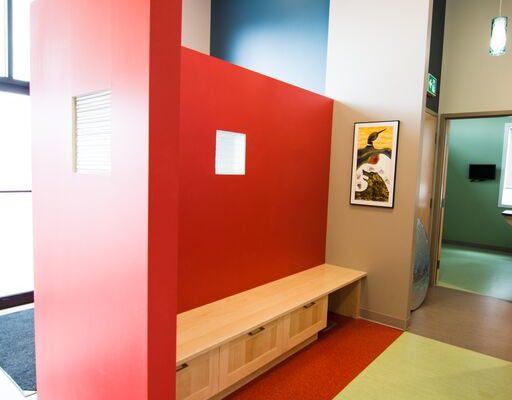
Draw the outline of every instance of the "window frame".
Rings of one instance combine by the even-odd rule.
[[[14,74],[13,57],[13,0],[7,0],[7,71],[7,77],[0,77],[0,91],[28,95],[30,94],[30,82],[26,81],[21,81],[13,78]]]
[[[13,0],[7,0],[7,44],[7,77],[0,76],[0,92],[5,92],[30,96],[30,82],[17,80],[13,78],[14,74],[13,55]],[[0,297],[0,310],[6,309],[27,304],[33,303],[34,299],[34,291],[16,294],[4,297]],[[15,193],[31,193],[33,190],[13,190],[1,191],[0,189],[0,195],[7,195]]]
[[[509,196],[512,198],[512,188],[505,188],[507,175],[507,166],[512,174],[512,158],[509,160],[509,147],[512,146],[512,123],[506,123],[504,127],[504,136],[503,147],[502,160],[501,171],[500,186],[498,206],[500,208],[512,208],[512,199],[509,203],[504,201],[504,196],[507,193],[503,193],[509,191]]]

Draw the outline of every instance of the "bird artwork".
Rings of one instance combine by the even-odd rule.
[[[393,126],[382,125],[378,126],[374,122],[369,126],[356,126],[356,151],[354,155],[353,190],[352,199],[360,204],[364,204],[369,201],[373,205],[381,204],[388,207],[391,202],[391,194],[393,190],[394,168],[393,156],[395,139],[395,130]]]
[[[386,128],[377,131],[372,133],[368,136],[366,148],[358,149],[357,156],[357,169],[362,165],[367,163],[375,165],[379,162],[380,154],[383,154],[390,158],[391,158],[391,149],[389,148],[377,149],[374,147],[374,143],[378,138],[380,134],[386,130]]]
[[[377,173],[373,172],[369,172],[363,171],[363,175],[367,178],[367,182],[368,184],[365,190],[361,191],[356,191],[355,196],[355,200],[363,200],[385,202],[389,201],[389,191],[384,181],[381,176]]]

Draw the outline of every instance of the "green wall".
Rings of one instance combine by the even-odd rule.
[[[477,119],[454,120],[450,122],[449,135],[449,150],[445,216],[444,225],[443,239],[467,243],[505,248],[512,250],[512,227],[507,224],[501,215],[502,209],[498,207],[498,201],[500,188],[501,168],[504,131],[504,123],[512,123],[512,118],[483,118]],[[468,178],[469,164],[497,164],[497,176],[495,181],[470,182]]]

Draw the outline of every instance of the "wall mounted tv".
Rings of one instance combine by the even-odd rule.
[[[496,180],[496,164],[469,164],[469,179],[472,181],[477,181]]]

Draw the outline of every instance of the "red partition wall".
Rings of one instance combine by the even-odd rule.
[[[179,257],[178,280],[178,308],[181,312],[300,271],[324,262],[332,117],[332,100],[185,48],[182,51],[182,86],[181,91]],[[215,141],[217,129],[245,133],[247,142],[246,176],[215,176]]]
[[[33,186],[34,211],[36,352],[39,400],[59,400],[172,399],[174,395],[176,274],[176,244],[160,243],[163,236],[175,243],[177,204],[177,155],[181,0],[38,0],[32,4],[32,30]],[[108,176],[75,174],[72,169],[72,96],[112,88],[113,137],[112,142],[112,173]],[[161,153],[168,153],[165,161]]]
[[[179,161],[178,157],[180,101],[181,16],[182,0],[151,0],[149,98],[149,169],[148,262],[148,327],[149,331],[148,350],[148,396],[150,400],[175,399],[177,285],[178,217]],[[126,398],[137,400],[134,396]]]

